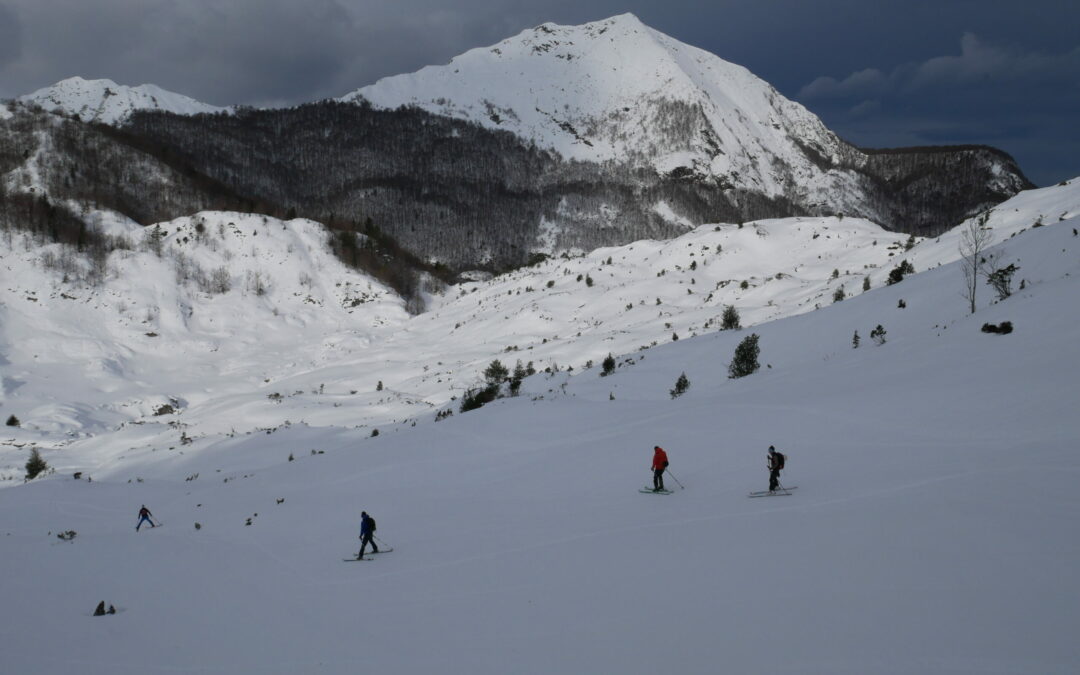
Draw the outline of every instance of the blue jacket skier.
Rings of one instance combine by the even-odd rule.
[[[138,514],[139,520],[135,528],[137,532],[141,526],[144,522],[149,522],[152,528],[157,526],[151,519],[151,515],[152,515],[145,505],[142,505]]]
[[[363,559],[366,548],[370,543],[373,553],[378,553],[379,549],[373,539],[376,528],[376,524],[375,519],[370,516],[364,510],[361,515],[361,521],[360,538],[362,543],[360,551],[358,555],[358,559]]]

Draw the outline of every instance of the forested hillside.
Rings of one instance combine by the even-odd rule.
[[[771,197],[684,169],[661,173],[642,163],[570,161],[506,132],[412,108],[384,110],[365,105],[325,102],[289,109],[242,110],[234,114],[179,115],[163,112],[136,112],[122,128],[92,124],[18,105],[8,119],[0,121],[0,168],[4,173],[0,210],[11,226],[52,232],[53,240],[94,237],[79,221],[80,206],[113,210],[145,225],[209,209],[261,213],[278,217],[302,216],[317,220],[339,233],[339,249],[356,264],[349,232],[367,234],[383,245],[380,254],[397,262],[385,267],[450,272],[476,268],[502,271],[524,265],[539,255],[578,252],[650,238],[670,238],[704,222],[738,222],[760,218],[826,214],[865,215],[836,207],[852,201],[852,194],[838,194],[836,203],[812,201],[797,185],[785,197]],[[926,235],[939,234],[965,216],[1008,198],[993,179],[1003,171],[1021,176],[1010,158],[990,148],[956,148],[866,153],[851,147],[838,165],[819,155],[815,160],[849,174],[863,211],[890,215],[882,225],[897,231]],[[58,236],[58,229],[82,229],[82,234]],[[407,295],[409,283],[390,281]]]

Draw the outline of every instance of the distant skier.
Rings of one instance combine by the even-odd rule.
[[[658,492],[664,490],[663,475],[669,464],[666,452],[659,446],[654,446],[654,454],[652,462],[654,492]]]
[[[152,515],[145,505],[142,505],[138,513],[139,520],[136,526],[136,531],[139,531],[139,529],[144,522],[149,522],[152,528],[157,526],[151,519]]]
[[[779,486],[779,475],[785,464],[785,456],[781,453],[777,452],[774,446],[770,445],[768,451],[767,460],[767,464],[769,471],[769,491],[772,492],[777,490]]]
[[[357,559],[363,559],[366,548],[370,543],[373,553],[378,553],[379,549],[373,539],[376,528],[376,524],[375,519],[370,516],[364,510],[361,515],[361,524],[360,537],[362,544]]]

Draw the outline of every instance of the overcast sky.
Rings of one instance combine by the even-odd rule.
[[[1031,180],[1042,186],[1080,175],[1080,0],[615,0],[243,0],[0,0],[0,98],[12,98],[74,75],[109,79],[131,86],[149,82],[212,104],[283,105],[339,96],[384,77],[443,62],[470,48],[488,45],[544,22],[578,24],[629,11],[659,31],[746,67],[823,118],[827,125],[847,140],[866,147],[973,143],[990,144],[1011,153]]]

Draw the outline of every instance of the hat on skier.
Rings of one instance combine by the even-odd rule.
[[[775,451],[775,447],[772,445],[770,445],[768,449],[770,451]]]

